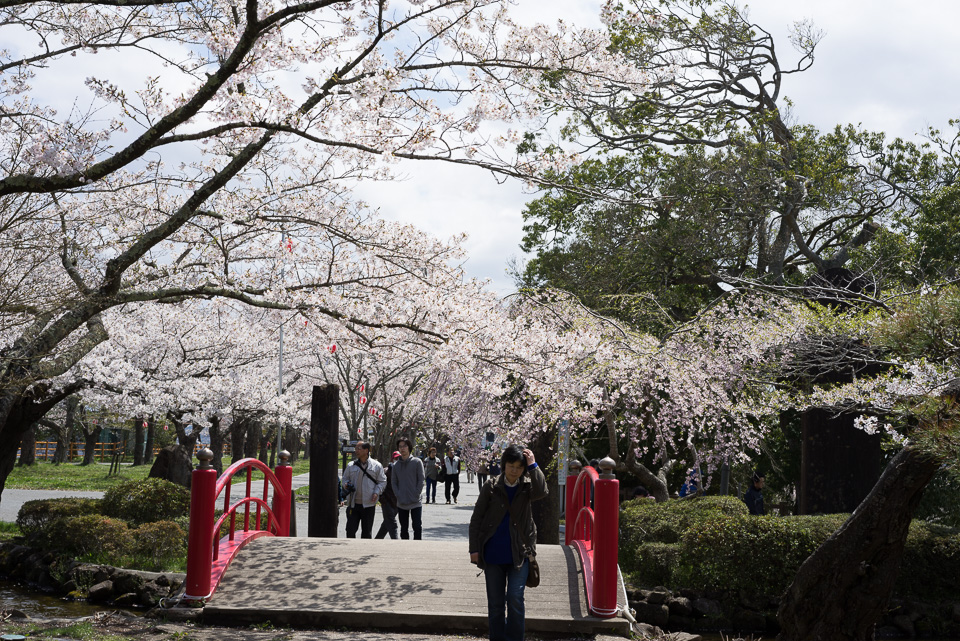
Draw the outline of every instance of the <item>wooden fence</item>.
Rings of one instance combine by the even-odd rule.
[[[127,442],[125,438],[122,442],[110,443],[97,443],[94,447],[94,459],[103,462],[111,459],[118,453],[122,460],[127,449]],[[57,443],[54,441],[37,441],[35,447],[35,456],[37,460],[48,461],[54,459]],[[85,444],[78,442],[69,443],[68,461],[84,457]],[[229,456],[232,451],[229,443],[224,443],[223,450],[223,456]],[[194,454],[207,445],[196,442],[194,449]],[[160,447],[153,447],[154,457],[158,454]],[[21,455],[18,449],[17,458]]]

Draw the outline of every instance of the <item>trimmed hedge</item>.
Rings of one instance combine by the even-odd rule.
[[[143,480],[131,481],[118,484],[105,492],[102,502],[102,514],[121,519],[133,525],[176,519],[189,514],[190,502],[190,492],[184,487],[159,478],[148,478]]]
[[[24,503],[19,510],[16,523],[24,537],[31,542],[41,541],[44,537],[44,532],[51,523],[59,519],[100,513],[101,507],[101,499],[70,497],[63,498],[31,500]]]
[[[46,529],[45,536],[47,549],[63,553],[78,558],[85,558],[101,562],[106,562],[129,555],[133,547],[133,535],[124,521],[97,514],[89,514],[81,516],[63,518],[52,522]]]
[[[172,521],[159,521],[157,522],[144,524],[133,531],[134,544],[133,549],[133,554],[144,559],[149,559],[153,565],[146,570],[159,570],[173,564],[187,553],[187,534],[178,524]]]
[[[806,516],[749,516],[743,503],[732,497],[700,497],[661,503],[645,500],[626,502],[620,519],[621,532],[620,561],[623,569],[637,586],[665,585],[673,589],[688,588],[699,592],[738,591],[757,595],[778,596],[788,587],[803,561],[849,517],[845,514]],[[956,577],[960,575],[960,531],[915,520],[911,527],[895,592],[898,596],[942,599],[945,594],[955,594]]]
[[[103,499],[64,498],[29,501],[22,506],[16,521],[30,546],[71,556],[79,560],[145,570],[181,570],[185,563],[190,494],[184,487],[159,479],[148,479],[121,483],[106,492]]]

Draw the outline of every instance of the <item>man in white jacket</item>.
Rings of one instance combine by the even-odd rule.
[[[382,465],[370,456],[370,442],[358,441],[355,446],[356,459],[346,469],[343,474],[342,485],[345,491],[349,493],[347,501],[347,511],[346,534],[347,538],[355,538],[359,526],[361,530],[361,538],[368,539],[372,538],[373,524],[376,512],[376,505],[380,495],[386,487],[386,476]]]

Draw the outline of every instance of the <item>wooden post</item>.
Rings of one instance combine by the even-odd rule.
[[[339,389],[337,385],[330,384],[323,386],[313,386],[312,398],[310,440],[310,465],[308,527],[307,537],[337,538],[339,513],[338,470],[339,442],[338,438],[339,416]]]

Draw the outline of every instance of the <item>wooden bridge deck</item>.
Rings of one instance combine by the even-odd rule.
[[[415,541],[270,537],[258,539],[248,544],[228,568],[219,587],[204,609],[204,622],[239,625],[264,622],[295,627],[338,626],[431,632],[484,631],[488,628],[484,580],[469,562],[465,541]],[[541,570],[541,585],[525,591],[527,631],[565,633],[628,633],[628,625],[624,618],[600,619],[588,616],[582,571],[577,553],[565,546],[538,546],[538,560]]]

